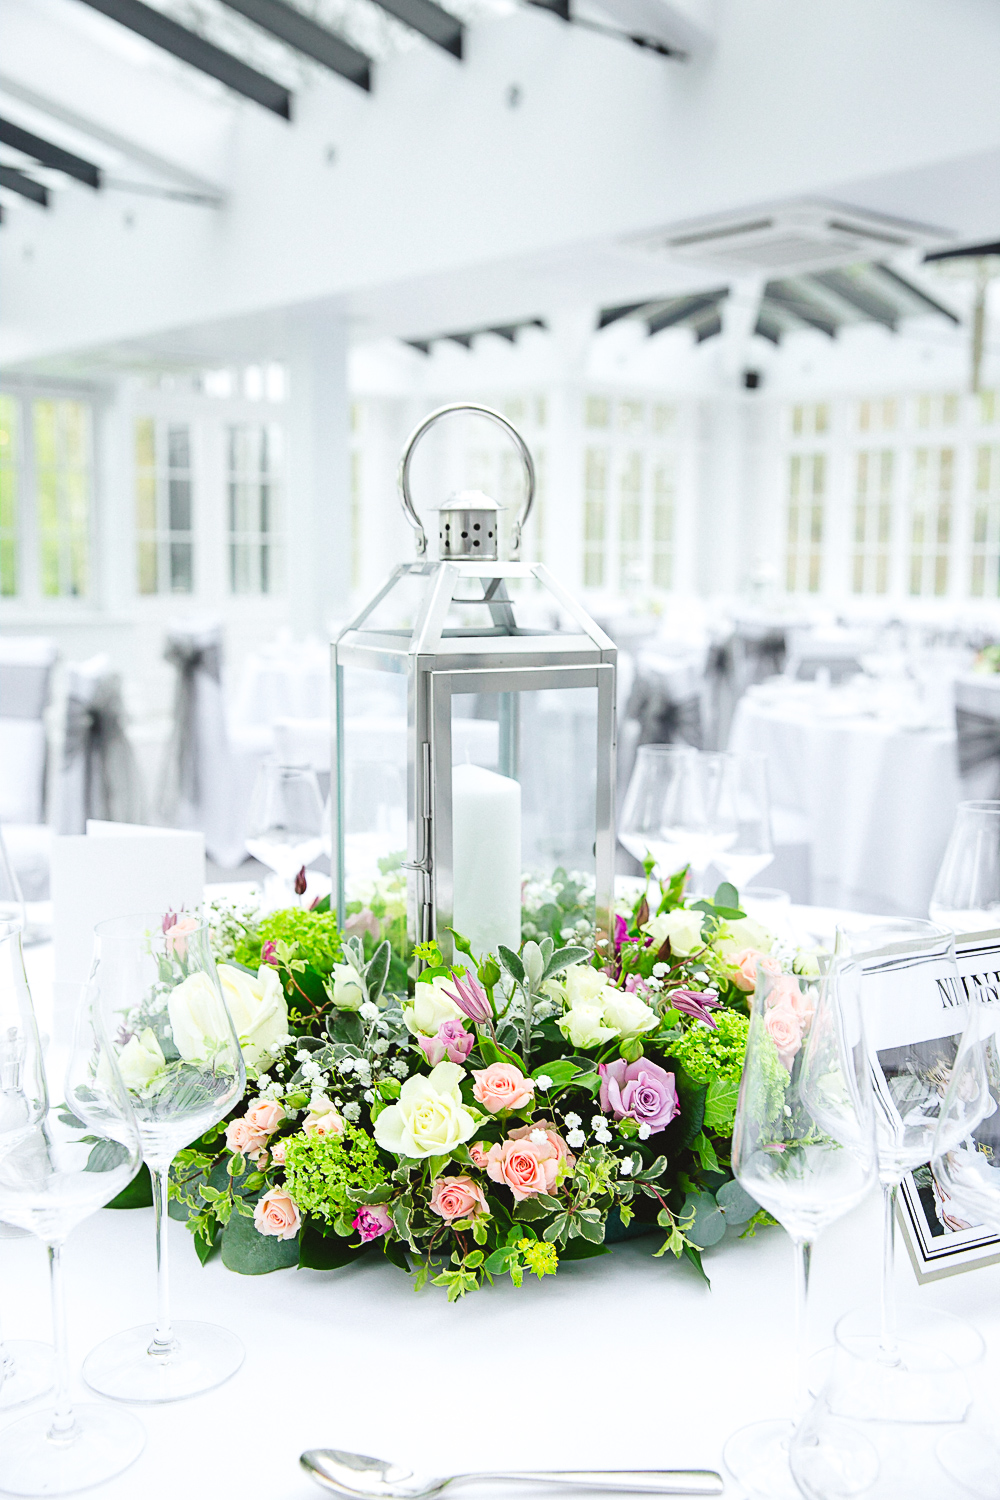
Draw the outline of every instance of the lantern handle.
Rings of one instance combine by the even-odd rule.
[[[526,497],[520,513],[512,528],[510,545],[511,561],[519,558],[522,530],[529,517],[535,497],[536,483],[535,469],[530,452],[521,435],[508,419],[493,409],[475,403],[457,402],[438,408],[421,421],[409,436],[402,455],[398,472],[398,482],[403,510],[407,520],[416,533],[416,545],[418,557],[426,555],[427,541],[425,530],[413,504],[409,482],[410,466],[414,450],[420,438],[443,416],[458,412],[470,412],[487,417],[506,431],[514,441],[521,459],[526,483]]]

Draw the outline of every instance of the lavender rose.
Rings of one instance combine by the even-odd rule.
[[[601,1064],[598,1071],[601,1077],[600,1102],[603,1111],[613,1113],[616,1119],[628,1117],[649,1128],[650,1135],[663,1130],[680,1111],[674,1075],[644,1057],[635,1062],[627,1063],[621,1059],[609,1064]]]

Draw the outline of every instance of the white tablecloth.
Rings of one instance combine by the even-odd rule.
[[[92,1493],[106,1500],[204,1500],[316,1500],[321,1492],[297,1467],[304,1447],[332,1446],[404,1460],[432,1474],[507,1467],[721,1467],[721,1448],[730,1430],[787,1411],[793,1396],[793,1267],[790,1241],[776,1228],[741,1243],[733,1234],[705,1256],[712,1290],[700,1283],[689,1265],[652,1259],[653,1239],[617,1246],[609,1257],[566,1266],[542,1285],[530,1279],[519,1293],[507,1281],[450,1306],[436,1287],[415,1294],[409,1278],[377,1256],[333,1273],[289,1269],[258,1278],[236,1277],[216,1259],[202,1269],[183,1224],[170,1223],[174,1316],[219,1322],[241,1334],[247,1361],[234,1378],[214,1392],[175,1405],[136,1409],[148,1433],[147,1448],[131,1470]],[[155,1298],[152,1210],[99,1212],[73,1232],[64,1255],[73,1372],[93,1346],[110,1333],[151,1319]],[[875,1309],[880,1239],[877,1201],[870,1201],[823,1235],[814,1253],[809,1344],[826,1346],[836,1317],[862,1300]],[[8,1337],[50,1337],[45,1252],[37,1240],[0,1238],[0,1301]],[[896,1277],[900,1298],[968,1317],[1000,1352],[1000,1265],[918,1288],[901,1247]],[[976,1380],[981,1401],[994,1404],[1000,1385],[1000,1363],[993,1352]],[[33,983],[42,1010],[49,949],[28,950]],[[959,1489],[941,1485],[937,1500],[963,1500]],[[78,1399],[93,1399],[76,1378]]]
[[[811,848],[811,899],[814,903],[893,915],[926,916],[931,892],[960,800],[955,735],[952,729],[907,729],[866,716],[823,716],[838,702],[834,693],[825,699],[811,693],[781,695],[751,690],[738,705],[728,745],[735,753],[763,753],[768,757],[771,797],[779,816],[785,810],[804,817]]]

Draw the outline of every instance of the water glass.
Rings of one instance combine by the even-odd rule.
[[[723,764],[723,777],[715,828],[721,845],[713,855],[712,862],[722,875],[741,891],[774,861],[766,756],[753,755],[727,755]]]
[[[33,1024],[24,1038],[28,1050],[13,1047],[10,1029],[6,1034],[4,1113],[0,1126],[0,1219],[37,1236],[48,1246],[55,1345],[56,1393],[53,1408],[33,1411],[0,1430],[0,1484],[4,1492],[23,1496],[58,1495],[99,1485],[126,1469],[140,1454],[146,1438],[141,1424],[129,1413],[102,1404],[71,1404],[62,1264],[62,1247],[71,1230],[121,1192],[139,1169],[141,1158],[137,1127],[107,1034],[87,996],[70,1037],[57,1034],[50,1043],[42,1080],[41,1114],[36,1111],[38,1073],[31,1062]]]
[[[649,856],[654,859],[658,876],[666,878],[687,863],[685,851],[667,832],[667,811],[675,805],[678,793],[699,753],[691,747],[647,744],[639,747],[619,819],[618,837],[622,845],[641,865]]]
[[[226,1116],[243,1094],[246,1077],[239,1039],[224,998],[210,947],[209,928],[200,918],[146,913],[98,924],[91,981],[94,1003],[113,1042],[114,1053],[137,1121],[143,1156],[152,1177],[156,1232],[157,1322],[125,1331],[100,1344],[84,1361],[83,1376],[93,1390],[121,1401],[159,1402],[180,1399],[213,1388],[234,1374],[244,1359],[243,1343],[228,1330],[203,1322],[170,1322],[167,1214],[170,1163],[177,1152]]]
[[[315,771],[309,766],[265,762],[259,770],[251,797],[246,848],[251,855],[274,871],[280,884],[276,899],[278,904],[297,905],[296,876],[325,851],[324,810]]]
[[[929,913],[933,921],[952,928],[957,933],[983,932],[1000,926],[1000,800],[960,802],[952,833],[940,868],[930,902]]]

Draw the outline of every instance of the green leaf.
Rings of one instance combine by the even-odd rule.
[[[596,1243],[584,1238],[573,1238],[559,1253],[559,1262],[576,1261],[592,1258],[596,1256],[610,1254],[611,1250],[609,1246],[603,1243]]]
[[[699,1249],[692,1244],[686,1243],[683,1250],[685,1256],[695,1268],[707,1287],[711,1288],[711,1283],[705,1271],[703,1266]]]
[[[318,913],[328,913],[331,908],[331,899],[329,893],[318,900],[309,910]]]
[[[297,1265],[299,1258],[298,1236],[288,1240],[259,1234],[252,1220],[237,1213],[231,1216],[222,1234],[221,1247],[223,1264],[230,1270],[245,1275],[265,1274],[281,1268]]]
[[[94,1173],[102,1173],[114,1170],[125,1163],[128,1158],[127,1148],[118,1141],[100,1138],[89,1152],[85,1170]]]
[[[536,1078],[547,1075],[552,1081],[553,1087],[563,1087],[579,1075],[580,1069],[578,1065],[565,1059],[557,1059],[549,1064],[539,1064],[532,1071],[531,1077]]]
[[[739,908],[739,893],[735,886],[728,882],[722,882],[716,889],[713,899],[714,905],[718,907]]]
[[[707,1136],[703,1132],[696,1136],[690,1147],[698,1157],[702,1167],[709,1172],[717,1172],[719,1168],[719,1162],[714,1148]]]
[[[426,967],[417,977],[416,983],[426,983],[430,984],[435,977],[452,978],[451,970],[448,966],[442,965]]]
[[[151,1207],[153,1202],[151,1181],[148,1167],[142,1163],[137,1174],[119,1194],[105,1206],[110,1209],[130,1209]]]
[[[687,1194],[681,1212],[681,1219],[684,1224],[687,1239],[701,1249],[705,1249],[717,1243],[724,1237],[726,1225],[725,1216],[712,1195],[705,1193]],[[689,1225],[687,1222],[692,1212],[694,1216]]]
[[[525,981],[525,971],[520,957],[509,948],[502,944],[498,944],[498,954],[502,965],[516,982],[523,985]]]
[[[518,1221],[532,1221],[546,1216],[551,1210],[546,1208],[537,1198],[526,1198],[516,1205],[514,1212],[514,1218]]]
[[[211,1238],[199,1233],[194,1236],[194,1242],[196,1253],[202,1266],[208,1262],[218,1249],[221,1236],[220,1232],[217,1228]]]
[[[745,1190],[739,1182],[733,1179],[723,1185],[716,1193],[716,1202],[725,1215],[727,1223],[735,1225],[747,1224],[758,1210],[758,1204]]]
[[[729,1134],[734,1123],[739,1091],[739,1081],[727,1079],[716,1076],[709,1081],[705,1102],[704,1117],[704,1126],[723,1134]]]
[[[367,987],[369,1000],[377,1002],[381,995],[388,975],[391,952],[391,944],[385,940],[377,949],[365,972],[365,982]]]
[[[584,1210],[575,1216],[574,1224],[577,1234],[590,1243],[599,1244],[603,1243],[605,1232],[605,1225],[597,1210]]]
[[[323,1235],[307,1220],[300,1231],[297,1262],[300,1267],[319,1270],[330,1270],[340,1268],[358,1258],[363,1251],[349,1246],[347,1241],[337,1236]]]
[[[557,950],[551,954],[546,964],[543,976],[543,980],[551,977],[572,964],[585,961],[590,958],[590,950],[582,946],[570,945]]]

